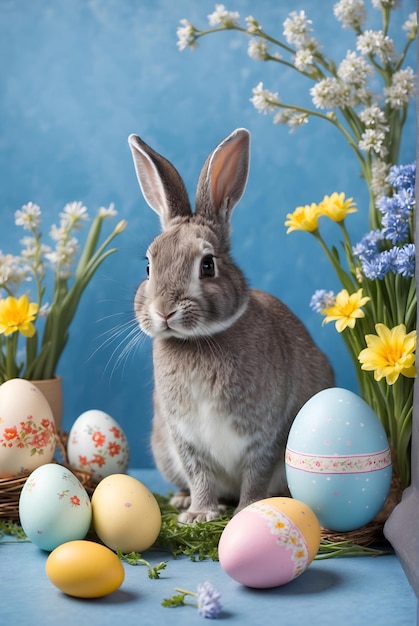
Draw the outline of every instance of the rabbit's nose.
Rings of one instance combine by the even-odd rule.
[[[163,319],[167,321],[168,320],[175,315],[175,312],[177,311],[173,311],[166,314],[159,311],[156,311],[157,315]]]
[[[175,315],[176,311],[174,310],[168,313],[164,313],[158,310],[156,310],[156,314],[164,323],[165,321],[166,326],[169,327],[169,320]]]

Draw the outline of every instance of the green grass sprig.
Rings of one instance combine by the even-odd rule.
[[[152,548],[169,551],[175,557],[180,555],[187,556],[193,561],[201,561],[205,559],[218,560],[218,544],[223,531],[233,514],[233,509],[229,509],[225,514],[216,520],[183,525],[177,523],[178,510],[170,504],[170,495],[166,497],[158,494],[154,494],[159,504],[162,516],[162,524],[160,534]],[[359,545],[350,540],[334,542],[326,539],[321,539],[319,551],[315,559],[320,560],[329,558],[346,557],[377,556],[391,553],[391,549],[386,550]]]
[[[0,520],[0,539],[6,536],[10,536],[15,538],[14,542],[29,542],[29,540],[20,524],[16,523],[11,520]],[[9,541],[3,541],[2,539],[1,543],[12,543]]]
[[[148,575],[150,579],[160,579],[160,572],[167,568],[167,562],[161,562],[154,566],[151,565],[150,562],[143,558],[141,554],[137,552],[133,551],[124,555],[121,550],[117,549],[116,552],[117,556],[122,560],[126,562],[130,565],[142,565],[146,566],[148,571]]]

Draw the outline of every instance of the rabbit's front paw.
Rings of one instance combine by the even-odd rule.
[[[211,509],[200,511],[186,511],[179,514],[178,518],[178,522],[182,524],[190,524],[196,522],[201,522],[210,521],[216,519],[220,516],[221,511],[217,508],[218,509]]]
[[[188,509],[191,503],[191,497],[189,491],[181,490],[175,494],[170,500],[170,504],[174,507],[180,510],[184,510]]]

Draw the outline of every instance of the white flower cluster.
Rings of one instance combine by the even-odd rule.
[[[0,250],[0,288],[7,289],[11,293],[24,281],[29,280],[28,269],[20,264],[20,259],[10,254],[3,254]]]
[[[373,30],[366,30],[357,37],[356,47],[360,53],[366,56],[377,56],[382,63],[388,63],[392,61],[397,57],[393,41],[389,36],[384,34],[382,30],[375,31]]]
[[[41,278],[45,275],[45,261],[47,261],[54,271],[62,278],[69,278],[79,248],[77,238],[73,236],[73,232],[80,230],[82,223],[89,219],[86,207],[80,202],[68,203],[60,214],[60,225],[52,225],[49,234],[54,244],[54,248],[41,242],[41,234],[40,230],[42,217],[40,208],[37,204],[30,202],[15,212],[15,224],[31,233],[20,240],[22,247],[20,256],[4,255],[0,250],[0,287],[12,295],[22,282],[32,280],[32,275]],[[98,210],[98,215],[104,218],[111,218],[117,215],[112,202],[108,208],[102,207]]]
[[[278,94],[270,91],[264,88],[261,81],[256,87],[252,89],[253,95],[251,101],[256,109],[260,112],[266,114],[274,112],[276,108],[280,103],[279,99]]]
[[[387,149],[384,144],[384,141],[389,128],[385,115],[378,105],[375,104],[364,108],[359,114],[359,119],[363,122],[365,129],[362,134],[359,146],[364,152],[372,152],[376,154],[381,158],[387,155]]]
[[[398,0],[372,0],[372,7],[383,12],[383,30],[364,29],[368,17],[365,0],[339,0],[334,4],[333,13],[344,29],[353,29],[355,37],[355,49],[347,51],[345,57],[337,64],[322,53],[320,42],[313,35],[313,24],[304,10],[292,11],[283,23],[283,41],[279,41],[265,32],[255,17],[245,17],[246,27],[239,26],[239,12],[228,11],[224,5],[217,4],[214,12],[208,15],[210,30],[199,30],[186,20],[182,20],[178,33],[178,45],[180,49],[196,47],[198,38],[211,32],[226,29],[235,29],[249,35],[248,54],[255,61],[275,60],[291,68],[315,81],[309,92],[314,109],[284,103],[277,92],[266,89],[261,81],[252,91],[251,103],[261,113],[274,115],[274,124],[286,124],[291,132],[308,122],[310,116],[317,116],[335,124],[347,139],[351,136],[351,145],[357,152],[358,158],[365,158],[365,166],[369,171],[367,178],[371,183],[371,188],[385,192],[387,185],[385,178],[388,172],[387,163],[391,149],[390,143],[395,134],[394,125],[403,125],[407,107],[416,93],[415,75],[411,67],[402,68],[407,49],[417,36],[417,13],[411,13],[403,25],[408,40],[401,55],[397,53],[393,39],[389,36],[388,22],[389,12],[399,5]],[[284,58],[277,52],[272,52],[276,48],[291,58]],[[384,83],[381,93],[377,89],[380,80]]]
[[[257,38],[253,38],[249,40],[248,49],[248,55],[254,60],[258,61],[262,61],[266,60],[269,56],[268,47],[267,43],[263,40],[255,39]]]
[[[390,86],[384,88],[384,93],[386,97],[386,103],[389,104],[392,109],[400,109],[410,102],[410,101],[415,94],[416,88],[416,79],[412,68],[408,67],[394,73],[392,77]]]
[[[216,26],[221,25],[227,28],[231,28],[238,25],[239,13],[237,12],[228,11],[223,4],[217,4],[214,12],[208,15],[208,19],[209,25],[213,27]]]
[[[361,29],[367,18],[367,12],[363,0],[341,0],[335,4],[333,9],[335,17],[341,22],[344,28],[350,28],[356,30]]]
[[[299,12],[293,11],[285,20],[283,24],[283,32],[286,42],[290,45],[295,47],[294,65],[299,71],[303,72],[307,71],[310,72],[310,68],[314,65],[316,53],[320,50],[320,43],[310,35],[313,31],[311,26],[312,21],[307,18],[304,9]]]
[[[177,29],[177,38],[178,36],[177,46],[179,49],[181,51],[187,48],[194,49],[197,47],[195,31],[194,26],[185,18],[180,20],[181,25]]]

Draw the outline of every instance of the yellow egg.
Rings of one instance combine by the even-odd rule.
[[[51,552],[46,562],[46,574],[50,581],[63,592],[69,595],[82,598],[95,598],[107,595],[119,588],[124,579],[125,572],[120,559],[108,548],[95,542],[84,540],[76,540],[62,544]]]
[[[93,526],[98,536],[106,546],[114,550],[120,549],[124,554],[132,551],[141,552],[150,547],[156,540],[161,528],[161,514],[159,506],[153,494],[139,480],[124,474],[113,474],[103,479],[97,486],[92,497]]]

